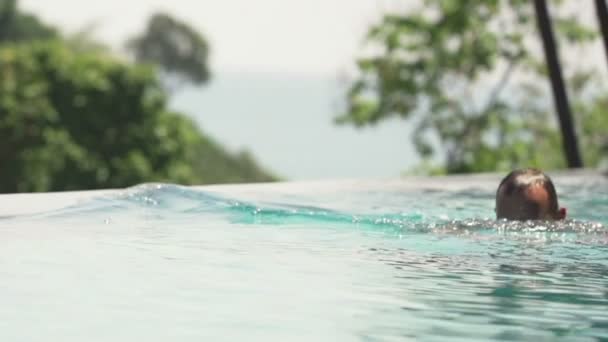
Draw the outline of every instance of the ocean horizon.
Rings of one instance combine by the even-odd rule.
[[[292,180],[345,178],[378,178],[395,177],[417,164],[419,159],[410,140],[412,124],[404,120],[392,119],[386,120],[377,125],[358,129],[349,125],[337,125],[334,121],[344,107],[344,94],[346,87],[336,77],[313,75],[279,74],[255,72],[218,72],[209,84],[201,87],[188,86],[176,93],[171,102],[171,107],[195,119],[201,129],[230,151],[246,150],[252,153],[261,165],[285,179]]]

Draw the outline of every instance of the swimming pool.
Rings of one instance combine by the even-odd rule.
[[[350,181],[295,183],[188,188],[171,185],[152,184],[116,191],[57,194],[0,196],[0,340],[5,341],[155,341],[277,340],[294,341],[453,340],[595,340],[608,338],[608,233],[603,225],[608,225],[608,180],[593,172],[564,173],[554,177],[561,202],[577,220],[554,225],[494,222],[493,195],[501,175],[434,178],[410,178],[394,181]]]

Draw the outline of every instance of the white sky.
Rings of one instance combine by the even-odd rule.
[[[289,73],[327,75],[339,75],[352,70],[353,62],[361,49],[364,35],[371,24],[378,21],[381,13],[418,2],[399,0],[169,0],[114,0],[94,1],[72,0],[20,0],[21,8],[34,12],[50,23],[61,27],[64,31],[73,32],[92,24],[97,24],[96,36],[116,48],[120,48],[126,39],[142,31],[147,18],[155,11],[166,11],[184,20],[201,31],[210,42],[212,47],[211,68],[215,71],[237,71]],[[581,20],[597,28],[592,1],[574,2],[566,4],[576,4]],[[603,58],[597,49],[594,58]],[[568,52],[560,51],[568,57]]]
[[[78,30],[92,23],[99,24],[95,36],[116,47],[121,45],[126,38],[141,31],[150,14],[159,10],[166,11],[186,21],[201,31],[209,39],[212,49],[212,70],[331,74],[335,75],[348,70],[361,46],[363,36],[370,24],[378,19],[383,11],[395,4],[396,0],[170,0],[116,0],[94,1],[72,0],[20,0],[20,8],[34,12],[50,23],[57,25],[68,32]]]
[[[270,92],[253,83],[248,91],[250,105],[231,108],[225,89],[232,91],[238,84],[219,82],[222,75],[240,73],[272,74],[337,80],[338,76],[350,75],[357,55],[362,51],[364,35],[371,25],[379,20],[382,13],[417,3],[413,0],[113,0],[96,1],[76,0],[20,0],[20,8],[32,12],[68,33],[80,30],[91,24],[97,24],[96,37],[116,48],[120,48],[126,39],[142,31],[149,16],[156,11],[165,11],[187,22],[202,32],[212,47],[211,69],[215,77],[209,87],[190,97],[189,113],[198,119],[204,129],[232,148],[248,147],[267,166],[287,177],[318,177],[340,175],[357,177],[395,175],[417,160],[408,136],[409,132],[395,122],[372,129],[354,132],[352,128],[336,127],[331,121],[336,114],[330,104],[338,99],[330,86],[317,95],[312,88],[303,93],[293,84],[291,93]],[[311,140],[309,134],[281,136],[279,130],[266,129],[258,135],[250,136],[234,128],[236,124],[254,113],[261,113],[273,118],[267,122],[288,127],[293,123],[294,106],[315,110],[310,115],[302,114],[310,125],[314,124],[326,130],[326,139]],[[581,59],[605,72],[606,58],[599,40],[591,51],[560,51],[561,56],[570,59]],[[591,0],[579,2],[571,1],[583,21],[597,28]],[[293,149],[282,150],[275,147],[278,140],[287,146],[309,146],[301,152],[313,151],[317,159],[299,159],[288,162],[293,156]],[[301,175],[311,165],[321,165],[327,169],[324,173],[313,171]],[[292,100],[280,107],[273,96],[277,93]],[[256,129],[260,130],[269,125],[262,123]],[[363,160],[370,170],[361,167]],[[321,101],[326,104],[313,105]]]
[[[201,89],[191,89],[173,100],[173,105],[196,119],[204,130],[231,150],[248,148],[264,166],[289,179],[340,177],[375,177],[396,176],[417,160],[409,139],[408,123],[401,121],[361,130],[335,125],[332,119],[340,112],[333,104],[342,100],[339,78],[351,71],[357,55],[361,50],[364,36],[370,25],[380,19],[381,14],[404,0],[116,0],[94,1],[72,0],[20,0],[21,9],[34,13],[67,33],[80,30],[93,23],[98,25],[94,36],[118,49],[130,37],[142,31],[149,16],[156,11],[165,11],[193,25],[209,40],[212,49],[211,64],[213,78],[209,85]]]

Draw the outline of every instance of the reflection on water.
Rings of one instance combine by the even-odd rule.
[[[492,191],[481,189],[453,192],[423,189],[406,192],[365,192],[288,195],[277,193],[246,198],[167,185],[151,185],[132,188],[117,196],[104,197],[57,211],[0,220],[0,338],[9,341],[63,341],[270,340],[343,340],[464,339],[528,340],[532,339],[597,340],[608,339],[608,270],[607,229],[608,188],[603,180],[565,188],[562,201],[577,218],[558,223],[493,221]]]
[[[395,277],[400,279],[404,298],[415,298],[414,305],[402,305],[401,310],[405,311],[405,321],[415,320],[419,322],[408,327],[409,333],[415,332],[412,336],[423,336],[434,335],[448,337],[460,336],[468,338],[497,339],[513,338],[518,339],[540,338],[544,339],[559,336],[589,336],[608,338],[608,331],[605,326],[608,321],[608,313],[605,309],[608,304],[607,282],[608,270],[607,259],[590,260],[583,256],[575,257],[579,252],[575,245],[559,248],[559,253],[569,253],[553,260],[554,248],[517,244],[492,244],[492,250],[482,254],[461,256],[431,254],[422,256],[402,251],[397,252],[388,250],[380,253],[379,259],[396,269]]]

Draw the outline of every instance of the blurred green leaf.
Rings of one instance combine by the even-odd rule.
[[[183,115],[169,111],[166,105],[166,95],[160,85],[154,69],[144,66],[134,66],[104,54],[77,52],[59,41],[0,44],[0,70],[5,77],[0,77],[0,135],[3,139],[0,149],[0,192],[42,191],[123,187],[145,182],[158,181],[197,184],[221,182],[268,181],[276,179],[259,167],[250,155],[229,153],[213,142],[200,131],[195,123]]]
[[[209,45],[203,36],[189,25],[164,13],[156,13],[150,17],[145,32],[129,41],[126,47],[134,54],[136,62],[143,63],[151,63],[158,66],[167,73],[168,81],[173,80],[178,81],[171,88],[178,87],[184,80],[196,84],[202,84],[208,81],[210,77],[208,66]]]
[[[562,156],[560,136],[552,112],[552,100],[547,90],[547,74],[531,2],[526,0],[424,0],[422,8],[412,7],[407,13],[387,14],[368,31],[368,43],[374,52],[358,60],[359,74],[348,91],[346,111],[337,119],[338,123],[359,126],[374,124],[390,117],[399,117],[421,123],[411,138],[426,167],[416,169],[437,171],[438,166],[451,173],[505,170],[522,166],[557,168],[566,167]],[[604,122],[598,117],[601,107],[595,105],[592,98],[608,91],[590,90],[589,85],[595,74],[575,72],[570,80],[571,90],[576,91],[579,116],[578,125],[586,161],[591,168],[600,162],[598,155],[604,148],[606,127],[595,123]],[[563,51],[573,45],[581,46],[592,43],[598,38],[596,32],[577,21],[575,16],[568,14],[561,1],[552,1],[556,33]],[[566,65],[565,70],[570,70],[571,65]]]

